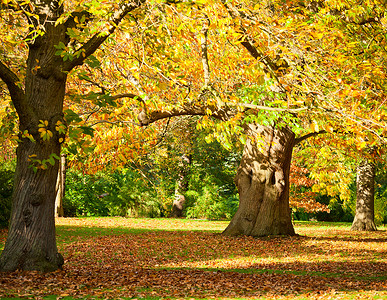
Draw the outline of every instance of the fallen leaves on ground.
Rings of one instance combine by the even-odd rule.
[[[219,233],[222,222],[216,223],[195,221],[134,219],[112,218],[92,219],[58,219],[58,246],[65,259],[65,269],[51,273],[25,272],[19,271],[0,275],[0,295],[28,297],[50,295],[81,297],[87,295],[102,298],[135,297],[155,296],[181,298],[200,297],[219,297],[226,298],[245,297],[290,298],[294,296],[301,297],[326,299],[330,297],[335,299],[359,292],[366,297],[387,297],[387,231],[364,233],[350,232],[347,227],[296,227],[297,231],[303,233],[307,232],[309,236],[255,238],[247,237],[225,237]],[[143,223],[154,224],[149,226],[152,230],[136,232],[130,229],[140,229]],[[0,237],[4,239],[6,232],[0,232]],[[186,231],[173,230],[185,227]],[[205,231],[205,224],[210,231]]]

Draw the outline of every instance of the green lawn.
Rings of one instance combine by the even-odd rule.
[[[57,238],[58,248],[65,258],[64,270],[46,274],[34,272],[15,272],[8,274],[0,274],[0,295],[5,299],[13,297],[55,299],[94,298],[103,299],[132,298],[143,299],[214,298],[229,299],[387,299],[387,227],[380,227],[378,232],[350,232],[350,223],[296,222],[295,226],[298,237],[269,237],[259,238],[243,237],[233,238],[220,235],[229,222],[217,221],[170,219],[87,218],[59,218],[57,222]],[[3,229],[0,233],[0,250],[4,244],[6,233]]]

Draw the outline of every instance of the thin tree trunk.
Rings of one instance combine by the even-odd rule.
[[[184,154],[181,158],[180,171],[179,178],[177,184],[177,186],[175,192],[175,199],[173,202],[171,217],[183,217],[183,212],[186,199],[184,194],[187,192],[188,186],[188,178],[187,178],[189,170],[189,167],[191,163],[191,155],[188,155]]]
[[[295,235],[294,229],[291,220],[291,211],[289,207],[289,179],[290,165],[295,136],[293,132],[285,127],[279,129],[258,125],[249,125],[247,134],[250,136],[245,145],[242,158],[235,178],[235,182],[239,192],[240,202],[238,210],[223,234],[233,236],[241,235],[256,236],[281,235]]]
[[[364,160],[358,165],[357,170],[356,189],[357,187],[356,198],[356,212],[354,220],[352,225],[351,230],[358,231],[376,231],[377,229],[374,220],[374,196],[375,164],[368,160]]]
[[[61,156],[57,181],[56,188],[55,212],[55,217],[64,217],[63,200],[65,192],[66,169],[66,157],[63,153]]]

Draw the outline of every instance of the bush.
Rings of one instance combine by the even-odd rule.
[[[107,192],[107,188],[106,179],[99,174],[97,175],[84,175],[80,172],[76,171],[67,171],[66,178],[65,195],[63,201],[64,215],[69,217],[78,216],[107,216],[109,211],[103,195]]]
[[[68,170],[66,178],[66,189],[63,203],[65,216],[132,216],[157,217],[165,215],[165,209],[162,199],[156,196],[155,188],[148,182],[144,180],[140,174],[130,169],[124,169],[120,171],[117,170],[111,173],[101,172],[92,175],[82,174],[80,171]]]
[[[154,187],[151,186],[149,182],[145,181],[138,173],[129,169],[125,169],[122,173],[114,173],[116,180],[118,190],[115,196],[112,192],[107,198],[110,215],[143,217],[161,217],[165,216],[165,208],[163,204],[162,197],[158,197]]]
[[[203,218],[211,220],[224,219],[231,219],[238,209],[239,201],[237,194],[232,193],[224,186],[218,186],[216,178],[207,174],[203,180],[199,180],[198,178],[194,178],[195,183],[191,178],[191,186],[195,190],[189,190],[186,194],[187,201],[186,216],[189,218]]]
[[[14,176],[14,171],[7,169],[0,169],[0,228],[5,228],[8,226],[10,215],[12,203],[13,180]]]
[[[318,221],[344,222],[352,222],[354,217],[354,211],[353,209],[354,205],[353,201],[357,201],[351,198],[350,202],[345,202],[339,198],[331,198],[325,195],[320,195],[316,200],[322,203],[327,204],[331,212],[316,212],[315,216]]]

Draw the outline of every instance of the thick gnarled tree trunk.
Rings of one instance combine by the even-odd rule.
[[[63,257],[57,252],[55,233],[54,209],[56,189],[55,190],[59,164],[56,158],[53,167],[48,161],[44,164],[34,160],[38,159],[42,161],[47,159],[54,154],[60,157],[60,150],[59,135],[55,128],[57,121],[62,120],[62,106],[65,88],[65,80],[58,81],[54,76],[47,78],[37,77],[32,79],[26,78],[34,81],[33,86],[34,91],[26,91],[26,100],[33,107],[40,107],[33,113],[34,119],[26,119],[20,115],[20,128],[22,133],[26,130],[35,138],[34,142],[22,136],[17,149],[17,160],[12,209],[9,232],[5,246],[0,259],[0,270],[9,271],[18,269],[29,270],[51,271],[60,268],[63,264]],[[38,120],[49,121],[46,129],[51,131],[54,136],[44,142],[38,131]],[[32,166],[37,167],[35,172]]]
[[[237,212],[224,232],[225,235],[235,236],[238,235],[260,236],[277,235],[295,235],[294,229],[291,220],[291,212],[289,206],[289,178],[290,166],[295,137],[294,133],[290,130],[284,127],[280,129],[275,129],[270,127],[258,125],[249,125],[247,134],[250,136],[244,148],[242,159],[235,178],[235,182],[238,188],[240,201],[239,207]]]
[[[17,269],[28,270],[53,271],[63,266],[63,258],[58,252],[56,245],[54,210],[56,189],[55,189],[59,166],[58,158],[60,154],[60,140],[65,137],[57,131],[58,121],[64,124],[63,113],[63,105],[67,75],[62,70],[63,59],[55,55],[55,46],[61,41],[66,41],[66,27],[53,25],[46,25],[46,31],[44,35],[35,39],[29,45],[24,92],[7,82],[11,93],[12,100],[18,113],[20,134],[17,152],[17,160],[12,207],[9,231],[5,246],[0,258],[0,271],[12,271]],[[52,12],[51,18],[55,18],[62,13],[62,8],[58,6],[51,6]],[[51,133],[44,136],[44,131]],[[41,3],[42,7],[47,3]]]
[[[191,155],[187,155],[185,154],[181,156],[181,161],[179,173],[179,180],[178,178],[177,186],[175,192],[175,198],[173,202],[172,208],[171,217],[177,217],[175,218],[183,217],[183,212],[186,199],[184,194],[187,192],[188,186],[188,178],[187,178],[189,170],[189,167],[191,163]]]
[[[376,231],[377,229],[374,220],[374,192],[375,166],[371,161],[365,160],[358,165],[357,170],[356,186],[357,190],[356,195],[356,212],[354,220],[352,225],[351,230],[358,231]]]

